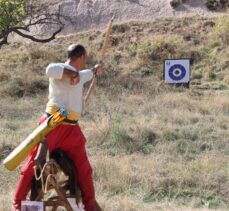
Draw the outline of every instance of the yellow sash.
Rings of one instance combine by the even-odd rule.
[[[67,119],[70,120],[76,121],[80,120],[80,116],[81,118],[80,114],[71,110],[67,110],[68,114]],[[55,114],[59,109],[57,106],[53,105],[47,105],[46,110],[47,113],[51,114]]]

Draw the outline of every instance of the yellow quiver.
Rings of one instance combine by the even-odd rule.
[[[9,154],[3,162],[3,164],[7,169],[12,171],[12,170],[16,169],[18,165],[22,162],[36,145],[40,143],[40,141],[59,125],[66,119],[68,114],[64,109],[61,109],[47,119],[40,125],[23,141]]]

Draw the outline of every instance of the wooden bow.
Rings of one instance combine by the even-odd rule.
[[[105,37],[102,49],[101,48],[100,59],[100,63],[103,63],[103,61],[105,58],[106,53],[108,46],[110,38],[110,37],[112,30],[112,26],[114,18],[113,16],[112,18],[109,22],[107,28]],[[95,86],[96,82],[96,75],[94,74],[92,81],[86,94],[84,101],[84,105],[83,107],[85,111],[85,108],[88,103],[89,98]]]

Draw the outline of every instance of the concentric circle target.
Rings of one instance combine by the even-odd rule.
[[[169,70],[169,76],[172,80],[176,81],[180,81],[181,80],[185,77],[186,73],[186,71],[185,67],[180,64],[176,64],[172,66],[171,66]]]

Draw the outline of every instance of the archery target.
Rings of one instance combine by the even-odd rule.
[[[165,67],[164,77],[165,83],[189,83],[190,79],[190,60],[188,59],[181,59],[177,60],[165,60],[164,67]]]

